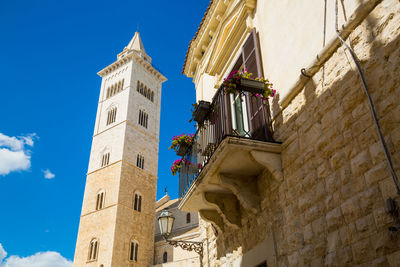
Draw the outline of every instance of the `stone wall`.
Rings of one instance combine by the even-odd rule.
[[[243,227],[239,230],[229,229],[224,233],[215,234],[210,224],[202,222],[204,235],[209,235],[205,261],[208,266],[245,266],[239,259],[265,240],[272,238],[274,245],[271,249],[275,250],[267,262],[268,266],[400,266],[400,234],[391,234],[388,229],[394,222],[386,211],[386,198],[396,196],[396,192],[357,71],[348,52],[340,47],[283,111],[279,109],[278,96],[273,104],[274,114],[279,114],[274,121],[275,140],[282,141],[282,159],[284,180],[281,184],[270,178],[267,186],[258,186],[263,197],[260,214],[247,216],[242,220]],[[361,63],[376,109],[378,118],[397,172],[400,173],[400,2],[393,0],[383,0],[351,34],[349,40]]]

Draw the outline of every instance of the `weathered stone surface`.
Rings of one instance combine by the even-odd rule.
[[[341,226],[343,223],[343,217],[340,208],[336,208],[331,211],[327,213],[326,217],[327,227],[328,231],[334,230]]]
[[[375,252],[373,248],[369,238],[367,238],[360,241],[359,241],[352,246],[353,251],[354,259],[356,263],[361,263],[369,261],[375,257]]]
[[[367,151],[363,151],[352,159],[351,162],[351,167],[353,175],[357,176],[362,174],[368,170],[371,165],[370,157],[368,152]]]
[[[400,262],[400,251],[397,251],[393,253],[388,255],[387,257],[388,261],[390,267],[398,267]]]
[[[400,249],[395,238],[391,237],[386,228],[394,223],[386,209],[385,202],[387,198],[397,196],[370,111],[366,96],[361,85],[359,76],[346,50],[340,47],[324,64],[322,68],[304,86],[287,106],[283,107],[278,102],[274,102],[275,114],[281,113],[274,118],[274,138],[282,142],[282,161],[284,180],[272,190],[267,190],[261,201],[261,212],[255,215],[263,219],[248,217],[245,224],[237,231],[241,232],[244,240],[233,238],[234,232],[220,233],[217,239],[224,240],[218,248],[216,259],[227,258],[226,266],[232,263],[234,256],[231,251],[242,246],[244,254],[257,244],[268,231],[259,228],[271,225],[275,236],[277,266],[400,266]],[[360,59],[376,108],[378,118],[396,169],[400,174],[400,80],[397,75],[400,71],[400,3],[396,0],[382,0],[367,18],[351,34],[349,39],[357,55]],[[266,75],[271,74],[271,66],[265,66]],[[362,3],[373,3],[369,0]]]
[[[370,186],[377,184],[377,183],[390,175],[387,168],[388,168],[387,162],[384,161],[374,167],[365,173],[365,177],[367,185]]]

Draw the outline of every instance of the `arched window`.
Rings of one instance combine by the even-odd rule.
[[[130,243],[130,247],[129,258],[130,261],[137,261],[138,257],[138,249],[139,245],[137,241],[132,240]]]
[[[168,259],[168,255],[167,252],[164,252],[163,255],[163,263],[167,263]]]
[[[101,167],[103,167],[109,164],[110,154],[110,152],[107,152],[103,154],[101,163]]]
[[[107,88],[107,93],[106,98],[109,98],[110,96],[110,87]]]
[[[97,193],[96,206],[96,210],[99,210],[103,208],[104,207],[105,193],[104,191],[101,191]]]
[[[152,90],[151,95],[151,101],[154,102],[154,92]]]
[[[143,93],[144,87],[143,89],[144,86],[141,82],[140,87],[140,93],[143,94]]]
[[[146,128],[148,127],[148,114],[145,112],[141,110],[139,110],[138,124]]]
[[[115,85],[112,85],[111,89],[111,93],[110,97],[114,95],[115,93]]]
[[[112,123],[114,123],[116,119],[117,109],[117,107],[112,107],[108,112],[107,121],[106,125],[108,126],[109,125]]]
[[[189,213],[187,213],[186,218],[186,222],[187,224],[191,222],[191,214]]]
[[[141,212],[142,197],[139,193],[135,193],[134,198],[134,210]]]
[[[140,86],[140,82],[138,81],[137,81],[137,90],[139,93],[140,88],[139,90]]]
[[[144,156],[140,154],[138,154],[137,157],[137,167],[142,168],[140,169],[144,169]]]
[[[97,260],[98,252],[98,242],[96,238],[95,238],[91,240],[89,247],[88,260],[91,261]]]

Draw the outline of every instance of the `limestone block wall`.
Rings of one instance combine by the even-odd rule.
[[[128,266],[129,260],[129,246],[131,240],[136,240],[139,244],[138,262],[131,262],[132,266],[148,266],[152,264],[154,249],[154,227],[149,227],[149,223],[154,222],[155,218],[154,212],[155,208],[156,192],[156,186],[157,182],[155,177],[134,166],[130,165],[129,163],[123,162],[121,172],[121,177],[119,199],[119,203],[117,211],[117,215],[113,253],[113,266]],[[141,212],[133,210],[134,193],[139,189],[142,196],[142,207]]]
[[[114,238],[115,225],[117,214],[118,192],[118,188],[114,185],[120,183],[121,162],[119,162],[99,170],[88,175],[87,178],[79,228],[75,253],[74,260],[74,266],[98,266],[103,263],[106,266],[111,266],[112,258],[112,251],[108,248],[113,246]],[[99,243],[98,255],[98,259],[92,262],[88,262],[89,248],[90,243],[93,238],[97,239]],[[104,201],[104,208],[96,212],[96,204],[97,194],[99,190],[104,190],[105,194]],[[107,220],[102,219],[107,217]]]
[[[105,103],[102,102],[106,101],[107,92],[107,88],[123,80],[124,80],[124,84],[123,89],[124,90],[128,88],[131,81],[131,75],[130,75],[133,64],[132,62],[128,62],[119,68],[111,72],[103,77],[99,97],[99,102],[96,119],[95,128],[95,134],[103,130],[99,128],[101,125],[100,118],[101,118],[100,113],[104,107]],[[119,112],[122,114],[127,114],[125,113]],[[127,104],[127,98],[126,101]]]
[[[110,152],[110,157],[109,162],[110,164],[121,160],[123,155],[124,139],[125,133],[127,127],[125,123],[115,123],[110,130],[103,131],[93,137],[89,163],[88,169],[88,173],[90,173],[101,168],[102,157],[105,151]]]
[[[268,258],[267,266],[400,266],[400,235],[392,236],[387,228],[394,222],[386,211],[386,198],[397,196],[360,81],[357,71],[343,48],[339,48],[285,109],[281,110],[276,98],[272,106],[274,114],[278,114],[273,123],[275,139],[282,142],[282,158],[284,181],[279,183],[272,179],[267,187],[260,187],[262,198],[260,214],[243,218],[243,227],[238,230],[228,228],[226,232],[215,235],[210,224],[202,222],[203,233],[209,237],[206,266],[237,266],[250,250],[272,236],[274,254]],[[351,34],[349,40],[359,58],[376,107],[377,115],[397,172],[400,172],[400,2],[393,0],[383,0]]]
[[[158,161],[158,140],[152,136],[144,129],[140,126],[133,124],[128,123],[126,128],[126,132],[124,148],[124,152],[123,159],[136,166],[137,154],[140,153],[144,156],[144,170],[150,173],[155,176],[157,175]]]

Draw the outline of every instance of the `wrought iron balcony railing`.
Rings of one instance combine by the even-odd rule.
[[[201,127],[199,127],[195,135],[192,147],[188,149],[184,157],[184,162],[179,172],[179,196],[183,197],[189,188],[207,164],[223,140],[228,136],[232,136],[263,141],[273,141],[270,117],[270,111],[268,101],[264,100],[254,93],[244,88],[237,94],[226,94],[223,88],[219,88],[211,103],[211,107],[206,119]]]

